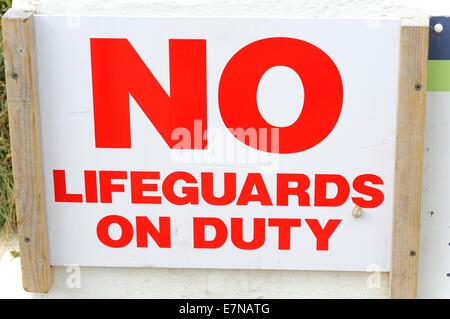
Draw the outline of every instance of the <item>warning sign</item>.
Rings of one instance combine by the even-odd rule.
[[[363,271],[374,265],[382,272],[390,269],[395,137],[399,59],[399,21],[193,18],[60,17],[35,16],[47,212],[52,265],[72,264],[100,266],[123,266],[345,270]]]

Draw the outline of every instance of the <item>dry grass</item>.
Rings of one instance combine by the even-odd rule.
[[[11,233],[15,228],[15,213],[13,195],[13,184],[11,160],[11,156],[9,136],[8,113],[7,109],[5,79],[3,55],[2,45],[0,48],[0,233]],[[0,0],[0,13],[3,14],[11,5],[12,0]],[[0,41],[2,44],[1,37],[1,31],[0,34]]]

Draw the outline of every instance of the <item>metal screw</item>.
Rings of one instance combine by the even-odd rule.
[[[11,78],[14,80],[17,80],[19,77],[19,75],[15,72],[11,74]]]
[[[31,243],[31,241],[30,237],[24,237],[24,242],[27,244]]]
[[[418,83],[415,85],[415,90],[418,91],[420,91],[422,89],[422,85]]]
[[[416,256],[416,251],[415,250],[411,250],[409,253],[410,256],[412,257]]]
[[[434,25],[434,28],[433,28],[436,33],[440,33],[442,32],[444,28],[442,24],[440,23],[436,23],[438,24]]]

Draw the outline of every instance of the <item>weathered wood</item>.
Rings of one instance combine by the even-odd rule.
[[[425,26],[406,26],[401,28],[401,53],[399,87],[399,98],[397,114],[397,125],[394,200],[393,234],[390,282],[391,298],[415,298],[417,289],[420,213],[422,176],[424,126],[427,71],[429,29]]]
[[[52,274],[49,257],[47,224],[45,207],[44,184],[41,149],[41,136],[36,62],[33,17],[32,13],[19,10],[9,9],[2,18],[5,66],[12,158],[15,197],[23,283],[24,289],[31,292],[46,292],[50,289]]]

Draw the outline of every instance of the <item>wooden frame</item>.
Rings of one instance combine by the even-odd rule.
[[[401,30],[401,55],[399,79],[399,99],[397,113],[397,126],[395,172],[393,230],[391,267],[390,278],[390,289],[392,298],[416,298],[417,284],[421,198],[425,109],[427,72],[429,28],[425,26],[403,26]]]
[[[31,12],[10,9],[2,18],[7,86],[14,178],[24,289],[31,292],[47,292],[51,285],[52,272],[49,262],[49,258],[43,177],[39,112],[38,85],[37,81],[33,16]],[[401,56],[397,129],[394,200],[392,256],[392,267],[390,275],[392,298],[416,298],[417,280],[421,184],[423,153],[423,140],[429,27],[421,27],[409,26],[401,28]]]
[[[9,119],[16,209],[22,270],[23,286],[26,291],[33,292],[48,292],[51,285],[52,275],[49,258],[47,224],[46,219],[43,172],[41,148],[41,134],[39,110],[38,85],[36,64],[33,13],[10,9],[2,18],[3,38]]]

